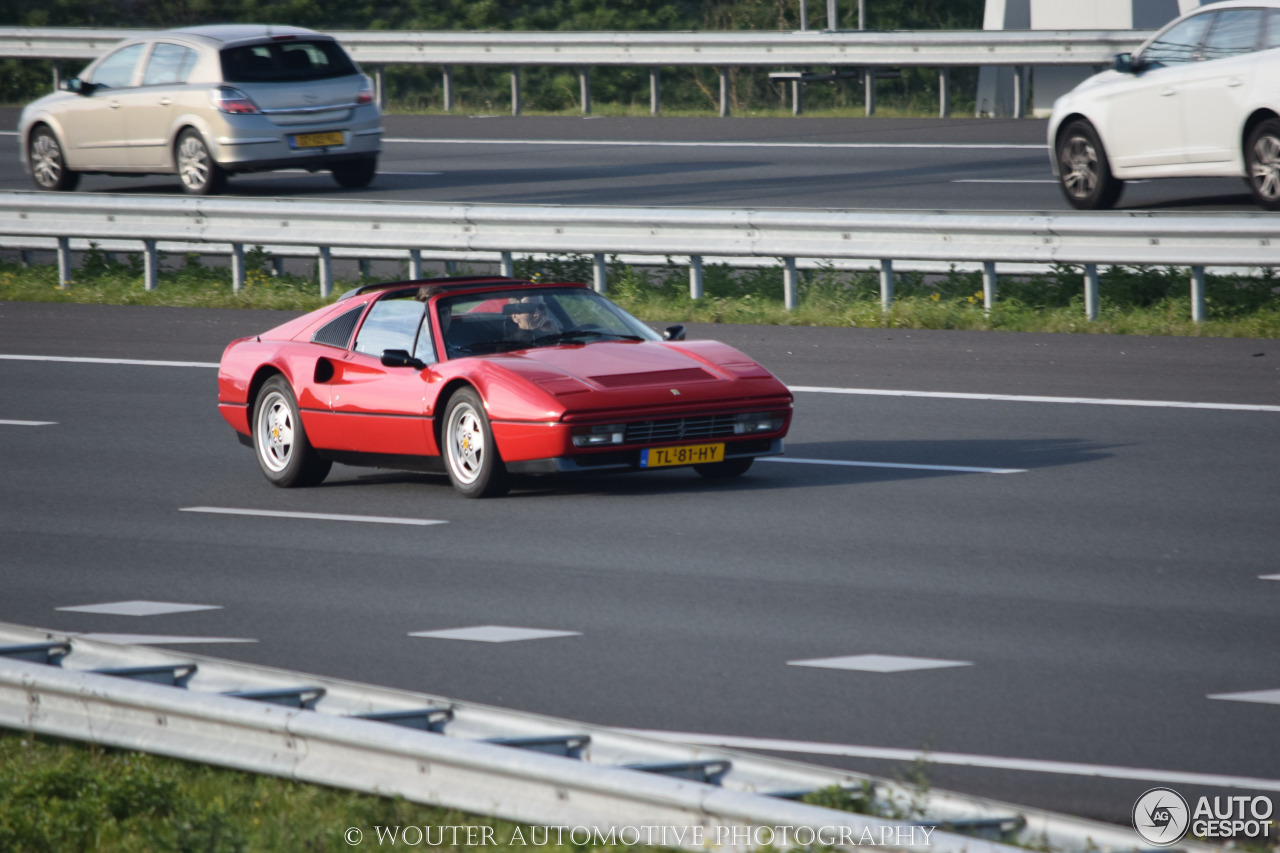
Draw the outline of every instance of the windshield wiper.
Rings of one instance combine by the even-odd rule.
[[[541,336],[530,341],[530,346],[542,346],[570,342],[586,338],[608,338],[620,340],[643,341],[642,337],[638,336],[591,329],[578,329]]]

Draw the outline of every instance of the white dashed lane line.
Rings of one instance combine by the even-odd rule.
[[[0,419],[0,426],[35,426],[56,425],[58,422],[25,420],[6,420]]]
[[[877,389],[866,389],[808,386],[788,386],[792,392],[832,394],[985,401],[1116,406],[1154,408],[1172,408],[1260,412],[1280,412],[1280,405],[1266,405],[1098,398],[1090,398],[939,392]]]
[[[215,507],[185,507],[178,510],[184,512],[290,519],[336,521],[423,526],[447,524],[445,520],[437,520],[323,513],[297,512]]]
[[[83,639],[130,645],[172,645],[258,643],[257,639],[249,638],[177,635],[161,635],[118,633],[102,633],[93,632],[74,635]]]
[[[881,468],[966,473],[1004,474],[1027,473],[1027,469],[934,465],[859,461],[829,460],[788,457],[761,457],[760,462],[772,462],[853,467]]]

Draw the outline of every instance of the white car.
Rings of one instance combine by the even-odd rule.
[[[1244,177],[1257,204],[1268,210],[1280,210],[1280,0],[1229,0],[1202,7],[1172,22],[1133,53],[1117,55],[1114,69],[1093,76],[1055,102],[1047,133],[1052,164],[1068,203],[1079,209],[1108,209],[1118,201],[1125,180],[1176,177]]]
[[[18,125],[24,164],[36,185],[45,190],[73,190],[82,174],[178,174],[185,192],[202,195],[220,192],[228,174],[286,168],[330,171],[341,187],[364,187],[375,177],[383,127],[372,84],[332,37],[303,28],[241,24],[181,29],[127,39],[52,93],[26,106]]]

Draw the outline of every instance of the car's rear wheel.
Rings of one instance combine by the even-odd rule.
[[[255,402],[253,421],[253,444],[259,464],[268,480],[278,487],[296,487],[317,485],[325,479],[332,465],[331,461],[320,458],[309,443],[301,421],[295,397],[287,381],[281,376],[274,376],[264,384]]]
[[[375,157],[361,160],[348,161],[336,164],[330,169],[335,180],[340,186],[350,189],[357,189],[366,187],[371,183],[377,172],[377,161]]]
[[[722,479],[740,476],[752,467],[755,457],[738,457],[715,463],[707,463],[693,466],[695,471],[704,477],[711,479]]]
[[[1075,208],[1088,210],[1112,208],[1123,192],[1123,182],[1112,175],[1105,150],[1094,128],[1086,121],[1074,121],[1060,134],[1056,152],[1062,191],[1068,202]]]
[[[46,126],[40,124],[31,135],[28,150],[28,160],[31,176],[36,185],[42,189],[56,191],[73,191],[79,180],[79,174],[67,168],[61,147],[52,130]]]
[[[216,163],[206,143],[200,133],[189,127],[179,135],[176,145],[176,166],[184,191],[189,194],[204,196],[217,194],[225,187],[227,172]]]
[[[1280,119],[1269,119],[1259,124],[1250,134],[1244,150],[1247,180],[1254,199],[1257,204],[1267,210],[1280,210]]]
[[[455,489],[466,497],[473,498],[500,496],[509,491],[509,475],[496,447],[489,422],[480,395],[471,388],[463,388],[454,393],[446,407],[444,430],[442,440],[446,468]]]

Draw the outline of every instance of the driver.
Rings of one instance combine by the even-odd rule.
[[[520,306],[510,312],[515,328],[512,338],[519,341],[531,341],[546,335],[557,334],[560,330],[558,325],[549,313],[542,296],[526,296],[512,302],[513,306]]]

